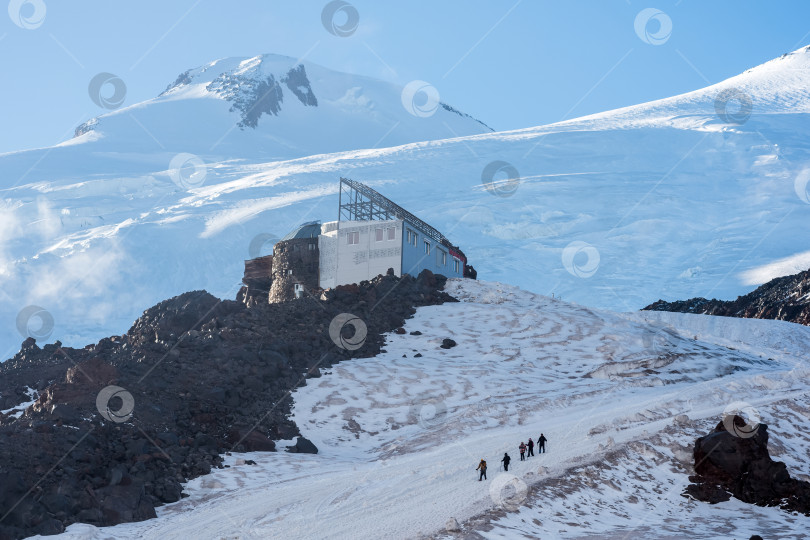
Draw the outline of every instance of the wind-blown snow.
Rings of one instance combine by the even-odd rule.
[[[18,350],[15,316],[25,305],[40,305],[54,315],[53,338],[80,347],[105,335],[123,333],[146,306],[188,290],[205,289],[221,297],[235,296],[252,240],[259,235],[281,237],[303,221],[335,219],[339,176],[366,182],[440,230],[463,249],[483,279],[511,282],[526,289],[601,308],[632,311],[659,299],[671,300],[701,296],[731,299],[750,290],[750,271],[810,250],[806,226],[810,213],[810,195],[802,198],[802,173],[810,163],[809,103],[810,52],[805,48],[714,86],[664,100],[543,127],[301,157],[310,149],[259,152],[270,136],[280,144],[317,138],[316,146],[373,144],[351,138],[369,130],[344,117],[330,120],[323,103],[333,99],[341,114],[351,114],[336,89],[349,87],[339,75],[306,64],[319,107],[308,107],[288,95],[278,116],[262,116],[257,131],[236,128],[215,148],[212,133],[236,122],[226,101],[188,85],[154,100],[103,116],[96,127],[104,137],[92,142],[1,156],[7,185],[19,179],[18,186],[0,190],[7,231],[0,232],[0,352]],[[419,136],[450,137],[441,112],[475,130],[480,124],[440,108],[432,118],[417,118],[404,111],[397,92],[381,83],[363,79],[351,96],[381,94],[371,101],[393,120],[377,128],[393,129],[381,144],[393,144],[397,133],[412,141]],[[180,151],[198,154],[207,166],[203,184],[196,188],[173,184],[169,161]],[[741,124],[727,123],[715,113],[715,98],[733,86],[751,97],[752,116]],[[512,196],[496,196],[482,185],[482,170],[498,159],[514,166],[521,178]],[[346,126],[339,130],[301,128],[305,115],[324,114],[308,123]],[[153,134],[166,134],[165,150],[133,121],[134,117]],[[216,64],[197,79],[200,86],[220,72]],[[268,72],[284,73],[268,58]]]
[[[680,497],[688,479],[692,441],[713,427],[729,402],[746,401],[756,407],[770,428],[772,455],[786,462],[792,475],[808,477],[805,456],[810,447],[810,401],[807,384],[810,329],[790,323],[676,314],[618,314],[578,306],[502,284],[451,280],[447,290],[463,302],[420,308],[404,328],[422,335],[388,335],[385,352],[376,357],[343,362],[294,392],[294,418],[303,434],[318,445],[319,454],[257,453],[229,456],[231,467],[194,480],[187,486],[188,499],[158,509],[158,519],[102,529],[75,523],[60,538],[86,539],[117,538],[411,538],[440,535],[448,518],[458,518],[467,533],[489,538],[619,538],[626,533],[657,538],[680,538],[687,529],[691,538],[747,537],[756,532],[764,537],[803,538],[809,518],[732,501],[714,506]],[[519,462],[517,444],[543,432],[548,438],[548,452]],[[499,460],[505,451],[513,457],[512,478],[499,472]],[[483,456],[489,463],[489,480],[479,483],[474,468]],[[513,501],[498,487],[507,482],[526,496]],[[459,342],[452,350],[438,348],[446,336]],[[246,458],[256,460],[257,466],[243,465]]]

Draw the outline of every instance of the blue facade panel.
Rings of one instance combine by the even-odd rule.
[[[411,224],[406,221],[403,223],[402,246],[402,274],[407,273],[415,277],[425,268],[436,274],[441,274],[447,277],[463,277],[464,264],[462,260],[454,256],[446,246],[442,245]]]

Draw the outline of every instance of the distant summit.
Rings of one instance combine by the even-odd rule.
[[[105,147],[123,143],[145,149],[158,145],[167,149],[204,155],[209,153],[246,156],[271,155],[275,158],[289,158],[361,148],[386,147],[421,141],[492,132],[487,125],[438,100],[438,91],[434,88],[402,87],[376,79],[332,71],[314,64],[279,55],[266,54],[249,58],[225,58],[183,72],[157,97],[92,119],[75,129],[75,136],[94,141],[103,138]]]

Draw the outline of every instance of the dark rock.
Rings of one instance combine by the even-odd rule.
[[[318,454],[318,449],[312,442],[305,438],[298,436],[296,442],[295,446],[287,447],[287,451],[293,453],[299,453]]]
[[[35,527],[34,530],[37,534],[45,536],[63,533],[65,528],[63,522],[53,518],[46,518]]]
[[[410,332],[410,335],[422,335],[422,332],[417,330],[415,331]]]
[[[720,422],[711,433],[696,440],[694,450],[695,476],[690,478],[693,482],[684,492],[698,500],[713,503],[728,499],[728,494],[744,502],[765,506],[779,506],[788,510],[810,515],[810,483],[791,478],[784,463],[771,460],[768,450],[768,426],[764,424],[749,424],[739,415]]]
[[[123,336],[112,336],[78,350],[57,343],[40,348],[28,339],[19,353],[0,365],[0,393],[3,410],[31,400],[28,388],[37,388],[36,401],[21,418],[0,417],[0,517],[14,508],[0,524],[0,537],[20,538],[41,533],[53,534],[71,523],[82,522],[100,526],[151,518],[157,505],[182,499],[182,483],[222,466],[221,454],[232,449],[244,451],[275,451],[275,440],[290,440],[301,433],[289,417],[293,401],[289,391],[340,362],[381,353],[386,334],[401,328],[418,307],[456,301],[440,289],[444,277],[425,273],[418,278],[388,275],[324,292],[325,301],[309,297],[277,304],[220,300],[203,291],[193,291],[162,302],[146,310]],[[351,351],[336,347],[329,334],[330,323],[338,313],[353,313],[364,321],[369,331],[361,347]],[[99,415],[96,400],[102,387],[117,385],[132,396],[133,414],[119,422]],[[300,436],[290,451],[315,453],[319,450],[309,441]],[[106,406],[116,412],[125,402],[117,395]]]
[[[70,423],[80,419],[81,416],[78,410],[74,407],[66,403],[60,403],[52,406],[50,412],[54,419]]]
[[[446,338],[442,340],[442,344],[439,346],[443,349],[449,349],[456,346],[457,344],[455,341],[449,338]]]
[[[177,434],[173,432],[166,432],[162,433],[158,433],[156,437],[158,442],[166,446],[175,446],[179,444],[179,438]]]
[[[96,494],[101,503],[101,509],[103,516],[103,522],[105,526],[134,521],[140,521],[156,517],[154,507],[146,496],[143,483],[139,480],[126,485],[111,486],[97,490]]]
[[[73,501],[64,495],[59,493],[50,493],[43,496],[40,501],[50,514],[67,513],[73,508]]]
[[[228,438],[228,442],[236,449],[247,452],[256,451],[275,451],[275,442],[256,430],[251,430],[247,428],[237,428],[230,431]]]
[[[647,306],[643,310],[708,314],[721,316],[783,320],[810,326],[810,269],[797,274],[776,278],[761,286],[751,292],[732,301],[724,301],[715,299],[697,298],[682,301],[668,302],[659,300]]]

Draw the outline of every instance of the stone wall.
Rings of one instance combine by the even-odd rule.
[[[274,247],[272,274],[272,283],[269,295],[269,302],[274,303],[295,299],[295,284],[301,284],[306,290],[311,292],[319,288],[319,259],[318,238],[300,238],[279,242]]]
[[[267,302],[272,284],[273,254],[260,257],[245,261],[245,269],[242,281],[245,286],[239,297],[239,301],[243,301],[246,305],[251,306],[258,302]]]

